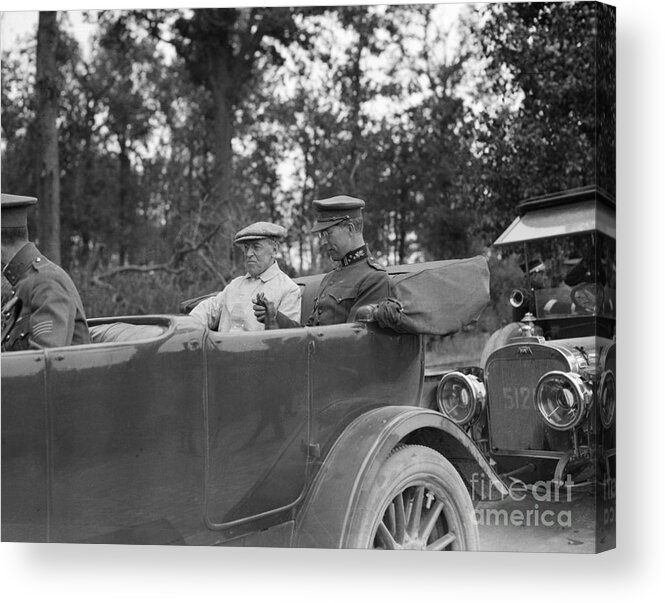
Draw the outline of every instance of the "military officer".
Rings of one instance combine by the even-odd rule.
[[[390,280],[385,269],[372,258],[363,236],[363,225],[362,210],[365,205],[363,200],[344,195],[340,195],[327,199],[313,201],[317,219],[311,231],[318,233],[331,259],[339,264],[324,277],[317,293],[312,311],[306,322],[306,326],[329,325],[355,321],[357,309],[364,305],[377,303],[391,294]],[[274,315],[269,305],[255,305],[255,313],[259,321],[265,321],[267,316],[268,324],[283,328],[301,326],[296,322],[287,320],[278,312]]]
[[[90,338],[83,306],[78,292],[70,277],[64,270],[47,259],[28,238],[27,223],[27,209],[37,203],[37,198],[1,194],[1,255],[2,273],[12,287],[13,295],[2,307],[2,352],[90,343]]]

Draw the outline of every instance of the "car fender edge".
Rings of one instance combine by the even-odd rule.
[[[463,461],[481,469],[495,488],[505,494],[507,489],[485,460],[468,435],[438,412],[432,410],[405,406],[388,406],[372,410],[360,416],[345,429],[333,445],[313,481],[297,515],[293,547],[344,548],[358,498],[363,488],[373,483],[373,477],[393,449],[400,443],[422,443],[418,434],[436,435],[440,446],[424,443],[439,452],[454,452],[454,458],[445,455],[465,480],[465,471],[460,471],[459,462]]]

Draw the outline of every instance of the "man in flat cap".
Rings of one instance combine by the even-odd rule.
[[[265,222],[257,222],[241,230],[235,235],[234,243],[243,247],[246,274],[231,281],[221,292],[197,305],[190,313],[211,329],[222,332],[263,330],[266,326],[257,320],[253,311],[253,302],[258,297],[265,296],[273,300],[280,313],[295,321],[300,319],[301,306],[300,289],[279,267],[276,261],[280,241],[285,237],[286,231],[281,225]]]
[[[2,351],[14,351],[90,343],[90,338],[82,302],[74,283],[64,270],[46,258],[28,238],[27,223],[27,209],[37,203],[37,198],[2,194],[1,199],[1,259],[3,275],[11,285],[13,292],[11,299],[2,306]]]
[[[313,310],[306,322],[306,326],[329,325],[355,321],[356,311],[362,306],[377,303],[382,299],[391,295],[391,287],[388,275],[384,268],[374,261],[364,240],[362,210],[365,205],[363,200],[343,195],[339,195],[331,198],[313,201],[316,212],[316,221],[312,229],[326,246],[330,258],[339,264],[323,278],[315,299]],[[260,303],[255,309],[258,320],[267,321],[269,325],[284,328],[301,326],[283,317],[269,305],[262,307]]]

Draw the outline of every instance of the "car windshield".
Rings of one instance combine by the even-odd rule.
[[[524,245],[525,261],[520,265],[525,273],[526,288],[532,291],[537,318],[561,318],[570,316],[589,315],[614,317],[616,309],[616,282],[615,241],[601,233],[595,232],[584,234],[528,242]]]

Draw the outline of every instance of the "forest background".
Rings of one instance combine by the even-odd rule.
[[[312,200],[343,193],[366,199],[365,236],[375,257],[384,265],[485,254],[490,261],[492,302],[475,329],[486,334],[510,319],[507,294],[522,278],[513,259],[498,257],[489,245],[515,217],[517,203],[527,197],[595,183],[615,193],[615,132],[614,13],[596,2],[456,5],[454,19],[446,18],[447,5],[418,5],[96,11],[81,15],[94,33],[88,48],[72,33],[71,12],[40,12],[36,31],[2,52],[2,192],[39,196],[39,208],[30,224],[31,234],[45,254],[68,270],[79,288],[88,316],[175,312],[179,301],[220,289],[242,270],[242,255],[231,245],[234,232],[255,220],[277,221],[289,229],[281,265],[290,274],[310,274],[330,269],[310,231]]]

